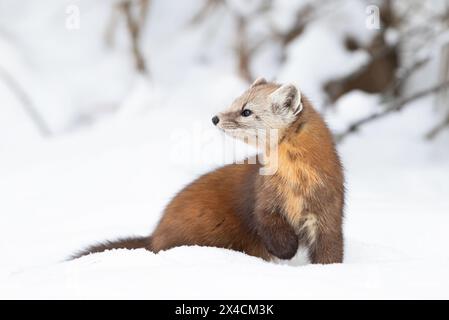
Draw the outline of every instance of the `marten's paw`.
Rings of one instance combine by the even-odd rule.
[[[297,252],[299,244],[298,243],[298,238],[294,232],[285,232],[287,233],[273,235],[270,237],[265,237],[265,243],[268,251],[273,255],[280,259],[288,260],[294,257]]]

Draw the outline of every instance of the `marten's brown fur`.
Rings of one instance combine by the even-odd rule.
[[[308,100],[302,97],[303,109],[297,118],[283,132],[279,145],[279,163],[277,172],[272,175],[259,175],[260,164],[233,164],[225,166],[202,176],[179,192],[166,208],[158,225],[150,238],[126,239],[93,247],[79,255],[115,248],[145,248],[153,252],[157,252],[184,245],[211,246],[236,250],[268,260],[273,258],[290,259],[295,255],[300,245],[307,246],[311,263],[340,263],[343,258],[343,246],[342,223],[344,199],[343,174],[339,159],[335,149],[331,134],[321,117],[314,109]]]

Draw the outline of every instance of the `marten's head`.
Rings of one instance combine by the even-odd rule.
[[[259,78],[240,96],[235,100],[228,109],[220,113],[212,118],[212,123],[232,136],[239,138],[255,137],[263,131],[267,132],[273,129],[283,130],[287,128],[297,119],[303,108],[300,91],[292,84],[281,85],[268,82],[264,78]]]

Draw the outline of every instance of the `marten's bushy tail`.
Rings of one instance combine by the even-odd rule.
[[[103,252],[104,251],[114,249],[134,249],[143,248],[147,250],[151,251],[151,237],[126,237],[128,238],[123,238],[112,241],[108,241],[94,245],[93,245],[82,251],[73,255],[68,259],[71,260],[76,259],[83,256],[93,253]]]

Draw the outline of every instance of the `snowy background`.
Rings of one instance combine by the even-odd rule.
[[[131,42],[123,16],[115,7],[120,2],[104,0],[1,0],[0,5],[0,298],[252,298],[256,299],[349,298],[449,298],[449,130],[443,130],[430,141],[424,137],[439,121],[445,111],[435,104],[435,94],[414,101],[401,111],[364,126],[338,144],[345,168],[348,189],[345,225],[345,263],[340,265],[309,265],[301,255],[293,262],[277,264],[223,249],[192,247],[176,248],[156,255],[142,250],[117,250],[92,255],[73,261],[64,261],[72,253],[94,242],[121,236],[150,234],[170,198],[192,179],[230,160],[226,152],[232,149],[238,158],[251,151],[241,144],[233,145],[211,126],[211,117],[226,106],[249,85],[245,75],[238,71],[235,12],[249,19],[247,41],[263,39],[271,29],[287,30],[295,20],[295,13],[306,1],[273,1],[271,10],[253,17],[261,1],[226,1],[226,8],[211,9],[201,21],[191,22],[207,1],[201,0],[152,0],[140,38],[140,48],[146,64],[144,72],[136,70]],[[325,109],[326,96],[322,88],[324,82],[354,70],[369,58],[362,52],[344,50],[342,37],[349,33],[361,42],[367,42],[379,32],[366,26],[368,1],[342,1],[310,21],[304,31],[284,47],[274,42],[264,43],[253,58],[249,69],[253,76],[264,76],[271,80],[296,83],[324,115],[332,130],[339,133],[353,121],[384,108],[381,94],[352,90]],[[404,90],[405,94],[434,83],[442,72],[437,55],[417,73]],[[437,42],[429,46],[431,52],[441,52]],[[79,28],[70,19],[79,11]]]

